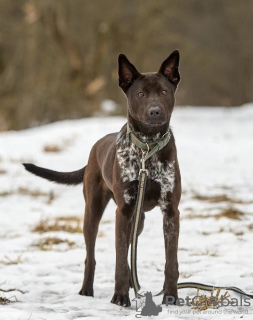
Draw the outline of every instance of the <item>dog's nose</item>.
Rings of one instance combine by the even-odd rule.
[[[153,106],[149,108],[149,114],[150,118],[156,119],[154,118],[159,118],[159,117],[161,113],[161,108],[158,106]]]

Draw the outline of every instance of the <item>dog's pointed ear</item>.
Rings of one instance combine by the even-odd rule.
[[[180,75],[178,70],[180,57],[179,52],[178,50],[174,50],[170,55],[162,64],[159,70],[159,73],[163,74],[166,78],[176,86],[177,86],[180,80]]]
[[[138,71],[134,66],[134,65],[130,63],[126,56],[124,54],[120,54],[118,60],[118,67],[119,85],[125,93],[128,89],[138,77],[140,77],[141,74]]]

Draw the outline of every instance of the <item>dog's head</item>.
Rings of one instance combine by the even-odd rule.
[[[178,68],[179,66],[179,51],[175,50],[171,54],[162,64],[158,72],[156,73],[148,73],[142,74],[138,72],[134,65],[130,63],[126,56],[122,54],[119,55],[119,85],[127,96],[128,104],[128,115],[129,121],[137,131],[150,133],[161,132],[168,128],[175,101],[175,92],[180,79]]]

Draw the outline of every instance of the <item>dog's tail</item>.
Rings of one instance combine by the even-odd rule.
[[[86,166],[83,168],[79,170],[71,172],[60,172],[51,170],[44,168],[39,167],[33,164],[27,163],[23,163],[24,166],[26,170],[38,176],[48,180],[54,182],[61,184],[72,185],[77,185],[83,182],[83,179]]]

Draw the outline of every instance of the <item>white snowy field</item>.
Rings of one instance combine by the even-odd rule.
[[[93,298],[77,295],[82,285],[85,251],[83,236],[81,232],[73,233],[68,230],[52,231],[41,233],[32,230],[42,222],[52,224],[59,220],[60,226],[75,227],[74,221],[82,218],[84,210],[84,203],[81,186],[73,187],[57,185],[32,175],[25,171],[20,163],[29,162],[60,171],[71,171],[81,168],[86,164],[91,147],[98,139],[108,133],[120,130],[126,119],[121,117],[115,118],[93,118],[59,122],[32,129],[15,132],[2,132],[0,136],[0,290],[17,289],[25,292],[0,292],[0,296],[15,302],[0,306],[0,320],[13,320],[112,319],[124,317],[135,318],[136,313],[134,300],[130,308],[119,307],[110,303],[114,289],[114,278],[115,256],[114,241],[115,237],[114,228],[115,204],[110,202],[103,216],[96,245],[96,257],[97,263]],[[171,124],[175,135],[182,178],[183,193],[180,207],[181,215],[179,250],[178,254],[180,275],[179,282],[191,281],[202,282],[217,286],[236,286],[253,295],[253,105],[247,105],[242,107],[229,109],[217,108],[178,107],[174,111]],[[147,213],[144,230],[139,240],[138,251],[138,272],[143,291],[150,290],[154,294],[161,290],[163,284],[164,250],[162,227],[162,216],[158,208]],[[208,319],[253,319],[253,299],[250,307],[223,307],[217,310],[195,313],[190,307],[164,306],[156,319]],[[197,293],[195,289],[179,290],[179,297],[184,298],[188,295],[192,297]],[[155,297],[154,301],[159,305],[163,297]],[[231,297],[241,299],[236,293],[230,292]],[[130,299],[134,298],[133,290],[130,290]]]

